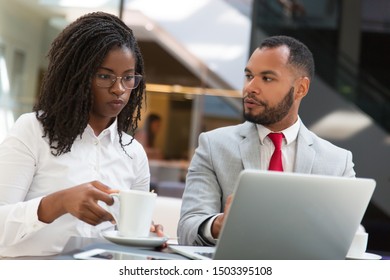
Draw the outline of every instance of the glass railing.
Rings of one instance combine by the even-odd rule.
[[[319,24],[320,17],[315,19],[303,16],[298,18],[291,17],[286,19],[286,15],[280,7],[278,7],[277,1],[270,1],[265,0],[256,2],[253,15],[253,28],[257,28],[268,35],[276,35],[281,34],[293,36],[306,44],[312,50],[316,64],[316,74],[336,91],[346,99],[354,103],[363,111],[370,116],[386,131],[390,132],[390,90],[369,73],[365,71],[355,63],[345,54],[339,51],[337,46],[338,38],[338,27],[332,25],[332,20],[324,19],[325,23],[323,25]],[[252,46],[255,48],[258,42],[253,42]],[[333,21],[337,22],[339,18],[335,18]]]

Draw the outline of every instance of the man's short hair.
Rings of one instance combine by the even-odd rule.
[[[288,63],[299,70],[303,71],[311,80],[314,75],[315,68],[313,56],[311,52],[305,44],[294,38],[288,36],[284,36],[280,35],[281,36],[275,36],[269,37],[262,41],[258,49],[267,48],[274,48],[282,46],[286,46],[290,52],[289,56]]]

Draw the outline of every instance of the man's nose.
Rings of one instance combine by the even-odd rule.
[[[250,93],[254,93],[256,94],[260,93],[261,89],[260,88],[260,84],[257,77],[255,77],[250,80],[246,80],[244,84],[244,92]]]

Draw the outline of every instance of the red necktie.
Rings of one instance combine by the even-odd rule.
[[[275,149],[270,161],[269,168],[269,170],[279,171],[283,171],[282,158],[282,153],[281,149],[283,137],[283,133],[272,133],[268,134],[268,136],[272,141],[275,147]]]

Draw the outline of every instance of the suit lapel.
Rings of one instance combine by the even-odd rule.
[[[296,161],[295,163],[294,172],[301,173],[305,173],[310,174],[314,163],[316,153],[312,146],[313,144],[313,139],[311,134],[301,121],[301,126],[298,134],[297,141]]]
[[[248,122],[244,122],[240,128],[239,133],[242,138],[241,142],[239,144],[240,152],[244,169],[260,169],[260,142],[259,138],[255,124]],[[294,168],[294,172],[301,173],[305,173],[310,174],[312,171],[316,153],[312,146],[313,144],[313,137],[309,130],[308,130],[301,121],[300,129],[297,138],[297,144],[296,159]]]
[[[260,142],[259,138],[255,124],[248,122],[243,123],[239,132],[242,139],[239,145],[242,160],[244,169],[260,169]]]

